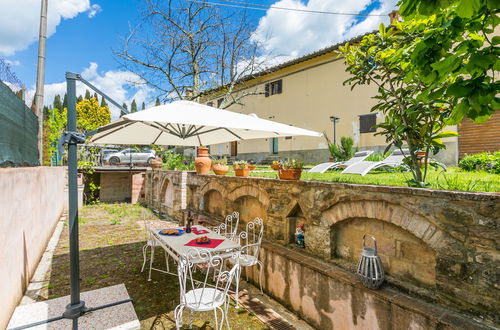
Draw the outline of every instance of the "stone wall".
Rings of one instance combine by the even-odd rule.
[[[293,231],[298,224],[305,223],[306,249],[299,251],[352,273],[360,253],[363,234],[370,234],[376,237],[381,258],[388,275],[387,283],[401,292],[489,322],[498,324],[499,308],[497,302],[499,291],[497,279],[500,255],[497,247],[500,240],[498,226],[500,211],[500,194],[455,192],[420,189],[301,181],[293,182],[272,179],[225,177],[168,171],[151,172],[147,174],[146,197],[151,206],[164,208],[170,216],[180,218],[179,210],[186,208],[197,211],[204,219],[221,220],[223,216],[235,210],[240,212],[243,223],[258,216],[265,220],[265,239],[281,246],[286,246],[293,241]],[[312,300],[328,302],[319,289],[309,293]],[[281,275],[268,271],[265,278],[276,280]],[[173,183],[171,195],[164,193],[166,184]],[[268,293],[279,298],[273,287],[268,287]],[[181,179],[186,176],[186,189],[182,188]],[[328,315],[320,316],[320,323],[312,323],[319,326]],[[289,297],[288,305],[293,307],[293,297]],[[368,289],[367,294],[373,294],[375,299],[376,293]],[[156,183],[147,189],[151,180]],[[184,199],[179,197],[182,191],[185,195]],[[359,285],[355,280],[351,285]]]
[[[34,272],[67,202],[68,196],[65,190],[66,167],[29,167],[27,168],[0,168],[0,307],[0,330],[5,328],[11,315],[22,296]]]

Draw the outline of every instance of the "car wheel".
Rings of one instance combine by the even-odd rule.
[[[150,157],[149,159],[148,157],[147,164],[150,165],[151,165],[151,163],[155,158],[154,157]]]
[[[117,157],[111,157],[109,160],[110,163],[120,163],[120,159]]]

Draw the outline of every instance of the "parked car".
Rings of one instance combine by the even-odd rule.
[[[137,150],[133,148],[129,148],[116,152],[110,153],[103,158],[103,162],[116,163],[125,163],[132,164],[145,163],[149,164],[155,157],[156,159],[156,154],[154,150],[147,148]]]
[[[109,159],[109,155],[113,153],[117,153],[119,151],[116,149],[102,149],[101,152],[101,164]]]

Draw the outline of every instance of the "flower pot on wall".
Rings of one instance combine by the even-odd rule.
[[[208,152],[208,148],[202,147],[198,147],[197,152],[197,156],[195,159],[195,163],[196,173],[199,174],[208,174],[211,168],[212,162],[212,161],[209,156]]]
[[[283,180],[299,180],[301,176],[302,170],[303,169],[279,169],[278,172],[279,178]]]
[[[277,171],[278,169],[279,171],[279,164],[271,164],[271,167],[272,169]]]
[[[162,158],[155,158],[150,161],[150,164],[152,168],[157,170],[162,168],[163,163]]]
[[[234,169],[235,173],[236,176],[245,177],[249,176],[250,170],[247,166],[246,168],[236,168]]]
[[[219,164],[216,164],[212,165],[212,167],[213,172],[217,175],[226,175],[228,171],[228,166],[226,165]]]

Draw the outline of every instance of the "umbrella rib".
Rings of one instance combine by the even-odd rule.
[[[191,133],[196,126],[194,125],[190,125],[188,130],[186,134],[186,137],[189,137]]]
[[[188,132],[190,133],[185,137],[191,137],[197,134],[200,130],[204,128],[206,126],[201,126],[197,128],[192,132]],[[193,127],[195,127],[194,125]]]
[[[238,139],[243,140],[242,138],[227,128],[223,128],[231,134],[238,138]]]
[[[167,130],[171,130],[168,128],[170,125],[172,132],[173,130],[176,134],[176,136],[181,137],[181,136],[180,132],[171,124],[169,123],[164,126]],[[163,127],[163,126],[158,123],[159,125]]]
[[[94,143],[98,140],[103,138],[121,129],[125,128],[134,124],[138,122],[133,121],[135,122],[131,122],[117,128],[106,133],[99,137],[95,138],[92,142],[94,142]]]
[[[180,137],[184,139],[185,137],[183,132],[179,124],[176,124],[177,126]]]
[[[153,144],[157,143],[156,142],[163,133],[165,131],[161,130],[157,137],[155,139],[152,143]]]
[[[180,135],[174,130],[170,130],[168,127],[164,126],[157,122],[154,122],[155,124],[159,126],[159,129],[158,127],[151,124],[148,124],[148,125],[166,132],[170,134],[175,136],[180,137]]]

